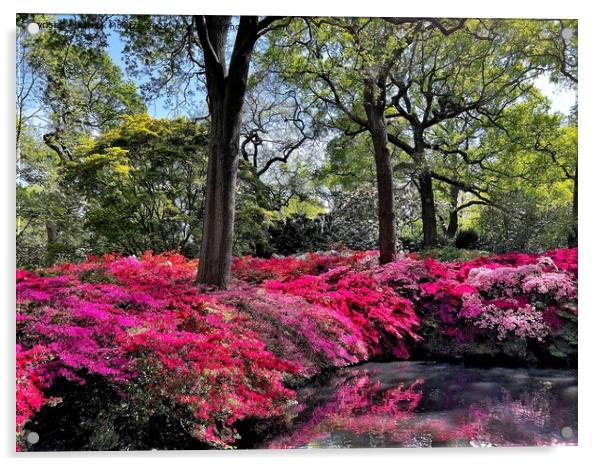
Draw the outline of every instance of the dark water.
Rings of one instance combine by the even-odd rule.
[[[266,448],[403,447],[458,446],[540,446],[577,444],[577,371],[551,369],[469,368],[455,365],[414,362],[391,362],[387,363],[371,363],[356,367],[339,370],[326,381],[317,382],[300,390],[298,398],[300,404],[290,411],[288,431],[278,434],[259,447]]]

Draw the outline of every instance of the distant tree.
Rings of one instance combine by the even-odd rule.
[[[379,199],[379,213],[381,262],[389,262],[395,253],[395,218],[393,188],[393,171],[403,172],[414,180],[421,197],[424,246],[433,246],[437,239],[437,215],[435,205],[433,180],[456,187],[452,191],[471,191],[477,198],[483,197],[482,188],[437,173],[438,152],[432,137],[438,128],[453,120],[464,118],[495,121],[504,108],[519,99],[532,88],[532,79],[545,70],[544,65],[526,60],[541,28],[531,27],[525,31],[523,23],[506,20],[461,20],[394,18],[378,19],[314,18],[296,22],[280,34],[273,34],[270,58],[284,76],[321,100],[333,126],[352,138],[366,131],[372,139]],[[400,154],[403,161],[393,162]]]
[[[465,185],[462,202],[456,207],[456,211],[479,207],[481,216],[476,222],[486,231],[487,243],[500,250],[516,248],[537,249],[536,243],[545,244],[547,248],[564,244],[572,228],[572,199],[574,195],[574,171],[577,155],[576,135],[578,129],[562,115],[550,111],[549,101],[534,89],[519,101],[505,108],[494,121],[470,121],[461,128],[452,128],[448,125],[438,135],[437,150],[446,157],[437,164],[437,172],[441,177],[461,181]],[[541,224],[541,228],[534,228],[533,224]],[[478,186],[480,191],[469,191]]]
[[[83,16],[77,19],[54,19],[45,16],[24,14],[17,17],[17,23],[22,32],[29,21],[39,21],[53,26],[42,28],[38,34],[28,35],[21,32],[18,50],[21,72],[33,76],[28,83],[21,82],[27,89],[20,92],[21,102],[18,106],[17,141],[20,141],[21,128],[25,124],[35,124],[46,146],[58,156],[55,161],[59,166],[73,160],[73,152],[81,137],[110,128],[119,123],[125,115],[144,111],[145,107],[132,82],[124,81],[120,67],[114,64],[102,46],[102,31],[94,17]],[[66,224],[49,214],[46,218],[47,247],[51,249],[58,243],[62,233],[61,226]],[[60,179],[60,170],[55,172],[54,195],[71,200],[64,205],[72,205],[77,209],[78,200],[72,199],[73,193]],[[24,120],[23,116],[28,108],[38,108]]]
[[[70,187],[63,184],[58,156],[46,146],[28,123],[22,127],[19,144],[19,154],[16,172],[16,258],[18,267],[34,267],[50,265],[57,260],[75,260],[83,258],[84,244],[88,234],[83,228],[80,199]],[[53,231],[49,226],[56,226]],[[52,234],[60,231],[60,235]]]
[[[208,133],[206,125],[188,121],[182,118],[173,120],[155,119],[144,115],[126,116],[123,123],[80,145],[74,153],[73,159],[65,167],[65,177],[84,198],[86,227],[92,232],[90,248],[95,253],[119,251],[129,254],[141,254],[147,250],[162,251],[179,249],[189,257],[198,253],[197,239],[200,235],[202,207],[205,194],[205,180],[207,164],[206,148]]]
[[[348,132],[355,135],[364,130],[368,131],[371,137],[378,192],[378,216],[380,260],[383,264],[394,260],[396,253],[394,193],[391,154],[387,139],[387,124],[384,116],[387,105],[386,93],[388,74],[390,70],[411,41],[411,34],[396,34],[397,27],[381,20],[350,18],[311,18],[297,21],[281,33],[272,35],[270,51],[266,56],[286,79],[299,85],[313,99],[318,99],[326,109],[322,112],[332,125],[341,129],[341,121],[348,121],[361,127],[360,132],[355,129]]]
[[[453,197],[458,190],[469,192],[480,202],[487,202],[483,187],[472,184],[465,179],[457,179],[438,172],[442,157],[462,147],[448,147],[448,151],[441,154],[437,136],[448,127],[450,121],[468,122],[485,120],[494,124],[505,108],[529,93],[535,77],[544,71],[538,64],[526,62],[525,57],[536,40],[538,29],[524,32],[520,22],[505,20],[469,20],[454,29],[424,28],[419,31],[412,45],[390,73],[393,94],[389,119],[389,141],[411,159],[396,166],[404,172],[414,174],[422,202],[422,218],[425,247],[434,246],[437,238],[437,219],[433,179],[452,186],[449,194]],[[456,229],[451,217],[452,231]]]

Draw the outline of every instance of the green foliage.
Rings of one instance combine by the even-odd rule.
[[[96,24],[102,17],[88,18],[84,16],[78,20],[66,18],[62,19],[43,18],[43,22],[53,26],[43,28],[37,35],[25,35],[20,40],[20,53],[24,55],[27,66],[35,72],[37,79],[43,82],[41,100],[50,110],[51,130],[72,145],[76,142],[79,135],[86,134],[93,128],[103,130],[117,124],[124,115],[142,113],[147,109],[138,93],[134,82],[124,80],[121,68],[112,61],[102,44],[106,41],[101,24]]]
[[[352,190],[361,184],[372,183],[376,175],[372,157],[365,155],[372,153],[371,143],[366,134],[352,139],[348,137],[340,136],[332,139],[327,146],[328,158],[322,170],[320,171],[318,180],[322,182],[329,188],[335,190]]]
[[[479,246],[493,251],[522,250],[537,251],[565,245],[576,229],[577,137],[576,111],[570,118],[550,111],[550,103],[533,85],[534,77],[546,74],[554,81],[574,88],[577,76],[577,21],[469,20],[449,35],[425,19],[396,24],[381,18],[294,18],[268,34],[257,44],[249,84],[253,99],[242,122],[259,133],[262,141],[258,165],[249,158],[240,162],[237,195],[234,253],[263,255],[301,252],[341,244],[354,249],[376,249],[378,236],[377,195],[372,141],[365,125],[366,113],[362,103],[365,83],[392,64],[384,79],[387,87],[385,111],[393,169],[398,241],[400,247],[412,250],[421,234],[420,205],[415,176],[422,171],[432,172],[439,231],[443,232],[455,211],[459,219],[458,247],[476,247],[463,231],[474,230],[480,238]],[[62,260],[79,260],[88,252],[120,251],[128,254],[179,248],[187,256],[197,255],[202,228],[205,193],[207,127],[181,118],[158,120],[149,117],[137,89],[107,53],[107,34],[120,34],[125,42],[124,58],[129,76],[139,78],[144,96],[187,101],[182,108],[204,111],[204,79],[197,71],[202,59],[189,16],[118,16],[109,23],[104,15],[49,16],[24,14],[16,18],[20,27],[33,20],[53,25],[34,36],[18,35],[24,78],[18,82],[25,91],[35,76],[35,86],[17,96],[17,146],[20,156],[17,189],[17,261],[20,266],[38,266]],[[293,156],[258,174],[266,160],[294,146],[298,131],[318,138],[314,147],[295,148]],[[413,147],[417,127],[423,129],[424,152],[419,158],[401,142]],[[436,254],[446,258],[468,254],[444,246]],[[45,123],[40,128],[27,116],[39,107]],[[450,29],[458,20],[440,19],[439,24]],[[574,32],[568,39],[559,34],[564,27]]]
[[[576,364],[577,360],[578,340],[578,318],[574,313],[566,310],[562,310],[557,312],[561,318],[565,319],[567,323],[552,335],[550,349],[551,355],[560,360],[565,361],[569,364]]]
[[[37,139],[32,131],[25,127],[21,134],[17,167],[16,204],[16,261],[18,267],[37,267],[47,265],[59,260],[79,260],[84,258],[82,246],[87,234],[82,229],[80,209],[81,199],[67,186],[63,185],[57,170],[59,158]],[[51,238],[49,229],[55,230],[58,234],[55,238]]]
[[[207,130],[205,126],[182,119],[170,120],[154,119],[145,114],[126,117],[123,124],[103,133],[98,139],[89,141],[78,148],[77,159],[65,166],[64,175],[85,198],[87,207],[85,222],[87,228],[94,233],[88,248],[95,253],[117,251],[129,254],[140,254],[148,250],[160,251],[181,249],[184,254],[191,256],[196,254],[201,230],[207,157],[206,152]]]
[[[48,265],[57,261],[83,259],[92,235],[84,224],[84,215],[87,211],[86,198],[64,176],[68,164],[73,165],[75,153],[85,140],[101,131],[107,131],[120,123],[125,115],[143,112],[146,108],[133,82],[124,80],[121,68],[112,62],[105,48],[106,42],[102,25],[102,17],[83,15],[79,18],[24,14],[17,16],[18,34],[17,40],[18,68],[17,107],[17,146],[18,160],[17,189],[17,261],[20,266]],[[32,20],[45,25],[37,35],[26,34],[23,27]]]
[[[564,120],[561,115],[550,112],[548,100],[536,92],[531,92],[528,97],[505,109],[496,124],[480,124],[473,127],[475,132],[471,142],[458,154],[447,154],[446,164],[440,167],[447,176],[462,180],[463,183],[480,189],[473,192],[463,193],[461,202],[479,201],[461,213],[465,228],[469,226],[478,230],[484,248],[495,251],[524,250],[537,251],[566,246],[568,236],[576,221],[572,213],[577,161],[577,128],[573,122]],[[446,136],[462,133],[463,128],[453,129]],[[475,193],[479,194],[481,198],[475,198]]]
[[[428,249],[420,252],[419,257],[430,257],[442,262],[465,261],[469,261],[479,257],[487,256],[488,252],[487,251],[472,249],[462,249],[452,246],[444,246],[446,247]]]
[[[489,207],[483,209],[477,221],[477,225],[481,233],[481,245],[488,250],[496,252],[519,251],[539,252],[556,247],[564,247],[573,224],[570,207],[561,205],[539,206],[521,192],[508,192],[505,204],[509,208],[508,213],[501,212],[497,209]]]
[[[475,230],[471,229],[464,230],[460,230],[457,234],[454,240],[456,248],[461,249],[475,249],[478,245],[479,239],[479,235]]]

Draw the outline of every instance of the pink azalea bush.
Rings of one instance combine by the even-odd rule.
[[[328,368],[344,366],[367,360],[369,356],[368,348],[361,331],[355,323],[346,316],[329,307],[309,302],[298,296],[269,292],[264,289],[242,285],[236,289],[218,293],[216,296],[220,303],[230,306],[237,312],[249,316],[248,322],[249,328],[260,334],[268,349],[281,358],[298,362],[301,367],[299,375],[303,377],[311,377]]]
[[[406,337],[418,339],[418,335],[414,331],[419,323],[412,304],[408,299],[399,296],[388,286],[375,278],[372,270],[356,272],[349,266],[340,266],[318,276],[308,275],[287,282],[279,281],[268,281],[265,285],[267,290],[302,297],[308,301],[334,310],[349,321],[356,329],[361,341],[366,342],[370,357],[390,354],[399,358],[405,358],[409,356],[406,343]]]
[[[492,356],[506,356],[513,359],[537,361],[542,358],[549,361],[553,358],[576,361],[577,325],[577,249],[552,251],[538,255],[515,253],[480,258],[467,262],[455,262],[441,263],[429,258],[421,260],[411,254],[399,261],[384,266],[377,274],[400,294],[411,299],[422,322],[420,334],[423,338],[422,347],[417,350],[427,356],[441,357]]]
[[[181,256],[147,254],[142,259],[109,257],[91,260],[83,264],[65,264],[46,271],[49,276],[20,272],[17,281],[17,332],[19,345],[17,375],[19,405],[17,428],[19,432],[45,400],[42,390],[61,378],[83,385],[89,376],[99,376],[120,390],[142,392],[150,405],[173,404],[180,407],[186,420],[191,420],[191,434],[213,446],[225,446],[234,442],[236,435],[233,422],[250,416],[267,417],[281,414],[295,394],[282,383],[283,374],[299,372],[300,368],[296,362],[282,360],[266,349],[263,341],[245,323],[246,318],[219,307],[212,299],[200,293],[194,285],[194,265]]]
[[[27,425],[46,404],[69,403],[62,393],[54,394],[63,381],[84,390],[91,380],[101,380],[144,416],[163,411],[175,413],[191,435],[211,447],[232,447],[238,439],[237,422],[251,418],[266,419],[284,415],[296,401],[293,386],[324,370],[379,358],[505,356],[526,361],[572,360],[576,354],[577,296],[577,250],[553,250],[543,255],[511,254],[479,258],[468,262],[440,262],[408,255],[386,266],[378,265],[376,251],[311,254],[300,257],[262,259],[246,257],[234,259],[232,288],[226,291],[202,290],[193,283],[198,262],[173,253],[146,254],[139,258],[115,256],[93,257],[80,264],[62,264],[36,272],[17,270],[17,420],[18,448],[25,447],[22,437]]]
[[[235,276],[247,282],[254,283],[260,283],[266,280],[272,280],[276,279],[286,281],[305,275],[318,275],[338,266],[349,265],[355,267],[373,265],[377,263],[378,251],[364,251],[350,252],[342,251],[320,254],[311,252],[299,257],[290,257],[265,259],[248,256],[234,259],[232,270]]]
[[[44,396],[43,391],[46,385],[45,381],[43,364],[48,358],[46,349],[40,345],[36,345],[25,351],[20,344],[16,344],[16,424],[18,437],[17,440],[17,451],[19,451],[23,441],[20,437],[23,432],[23,428],[27,422],[45,403],[50,400]]]

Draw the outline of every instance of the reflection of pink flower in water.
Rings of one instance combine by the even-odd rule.
[[[277,438],[269,443],[269,448],[293,448],[316,441],[334,431],[345,431],[352,432],[358,435],[365,433],[376,435],[384,435],[395,430],[399,422],[410,419],[416,415],[415,411],[422,397],[421,387],[423,380],[419,379],[407,387],[402,383],[392,388],[383,389],[382,384],[378,381],[372,382],[367,371],[353,371],[351,378],[346,379],[337,387],[334,395],[327,403],[313,410],[307,422],[291,436]]]
[[[508,416],[514,419],[518,419],[530,422],[539,427],[543,427],[550,424],[551,420],[551,398],[550,396],[551,386],[542,384],[538,389],[529,393],[529,396],[522,396],[516,400],[512,400],[511,395],[506,392],[504,396],[505,400],[504,406],[505,412],[496,411],[495,414],[498,419]]]
[[[386,388],[368,371],[355,370],[344,380],[338,380],[336,387],[316,387],[307,394],[307,400],[314,399],[321,391],[335,390],[327,402],[313,409],[304,423],[295,427],[292,435],[283,434],[266,444],[270,448],[294,448],[313,444],[330,445],[337,442],[336,437],[328,438],[330,434],[351,434],[358,437],[365,436],[360,442],[374,442],[380,444],[403,446],[455,446],[550,445],[567,443],[561,439],[549,434],[551,427],[553,432],[560,432],[561,426],[553,425],[551,385],[542,385],[532,390],[527,390],[517,396],[504,391],[501,398],[484,397],[482,401],[464,406],[458,405],[450,410],[435,410],[424,412],[418,409],[428,389],[423,378],[410,384],[402,383]],[[301,403],[296,412],[301,416],[306,415],[309,408]]]
[[[542,384],[539,388],[523,392],[516,400],[509,392],[504,391],[501,401],[496,401],[486,397],[479,405],[473,404],[462,414],[445,420],[433,418],[414,418],[403,430],[392,433],[392,438],[402,444],[407,444],[417,436],[429,436],[433,443],[469,443],[475,445],[531,445],[535,446],[561,444],[560,440],[541,433],[551,426],[555,432],[560,432],[561,425],[552,426],[551,385]]]

